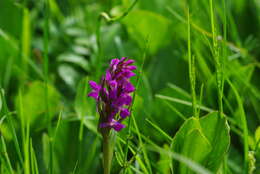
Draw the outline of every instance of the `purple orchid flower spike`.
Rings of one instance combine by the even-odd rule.
[[[135,89],[131,83],[130,78],[136,75],[132,71],[136,69],[136,66],[132,65],[134,62],[134,60],[124,57],[120,59],[112,59],[109,67],[106,71],[106,73],[101,79],[100,85],[93,81],[89,81],[89,84],[92,90],[87,96],[94,98],[97,102],[97,107],[100,114],[99,129],[106,129],[108,130],[113,129],[117,131],[123,130],[121,129],[125,127],[121,122],[130,115],[129,107],[132,103],[132,96],[130,95]]]

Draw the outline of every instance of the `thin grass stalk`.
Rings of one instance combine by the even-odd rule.
[[[141,137],[141,134],[138,127],[134,116],[133,115],[132,121],[133,119],[134,128],[136,131],[136,133],[138,137],[140,149],[142,149],[142,153],[143,153],[144,160],[147,166],[143,165],[141,166],[144,171],[145,174],[153,173],[152,172],[151,165],[148,157],[147,152]],[[138,157],[139,156],[135,157],[138,158]]]
[[[191,55],[191,37],[190,24],[191,26],[190,19],[190,11],[188,6],[187,28],[188,32],[188,54],[189,70],[190,87],[191,88],[192,100],[193,116],[197,117],[198,118],[197,110],[196,97],[195,84],[196,80],[195,73],[195,57]]]
[[[249,157],[248,159],[249,152],[249,147],[248,136],[248,132],[247,121],[244,109],[242,100],[236,88],[232,83],[231,81],[227,79],[227,81],[229,84],[235,95],[238,105],[239,112],[240,114],[240,118],[242,126],[243,132],[243,138],[244,156],[244,169],[243,173],[245,174],[249,173],[248,172]]]
[[[199,102],[199,106],[203,105],[202,104],[203,95],[204,91],[204,84],[202,84],[200,90],[200,95]],[[198,107],[198,113],[197,113],[199,118],[200,115],[200,110],[201,112],[200,107]]]
[[[220,110],[222,115],[223,113],[223,102],[222,99],[224,96],[223,92],[224,90],[225,77],[224,76],[225,63],[227,59],[227,45],[224,43],[227,43],[227,17],[226,4],[226,0],[222,0],[224,16],[223,27],[223,33],[224,39],[222,43],[222,49],[223,55],[221,59],[221,70],[222,74],[221,83],[221,92],[222,96],[221,101],[222,107],[220,109],[222,109],[222,110]]]
[[[1,89],[0,92],[1,98],[3,102],[3,113],[6,114],[8,126],[9,124],[11,131],[11,133],[14,139],[14,143],[16,151],[17,151],[18,157],[20,164],[21,165],[23,165],[23,160],[21,151],[17,136],[12,119],[10,116],[12,115],[10,114],[9,113],[5,98],[4,93]]]
[[[101,42],[101,26],[102,20],[109,23],[114,23],[114,22],[122,20],[125,17],[130,13],[136,4],[137,4],[138,0],[135,0],[129,7],[129,8],[120,15],[115,17],[110,17],[109,14],[105,13],[106,12],[101,12],[98,18],[96,29],[96,42],[98,50],[97,57],[97,64],[96,69],[101,69],[102,64],[103,50]],[[96,77],[98,77],[100,76],[100,72],[99,71],[95,73],[96,75]]]
[[[232,42],[226,41],[225,43],[224,41],[222,37],[220,37],[216,39],[220,42],[224,42],[230,49],[235,50],[239,53],[243,55],[247,56],[251,58],[254,58],[254,56],[250,54],[250,52],[245,48],[239,46]],[[207,31],[198,25],[194,23],[191,20],[191,27],[200,33],[208,37],[213,38],[213,34],[212,33]],[[169,7],[165,8],[177,19],[182,22],[186,24],[187,22],[187,20],[183,17],[180,15],[175,11]]]
[[[9,157],[7,152],[6,145],[5,140],[4,142],[4,137],[1,135],[0,134],[1,138],[2,146],[3,150],[3,154],[5,158],[8,168],[11,174],[15,173],[13,171],[13,170]]]
[[[22,141],[23,147],[24,161],[23,165],[24,171],[25,174],[30,174],[30,168],[29,159],[30,161],[29,152],[29,146],[28,142],[29,132],[29,119],[28,117],[24,115],[23,106],[24,108],[23,102],[22,93],[20,88],[18,96],[19,98],[19,111],[21,123]]]
[[[35,167],[33,157],[34,159],[33,154],[34,156],[33,152],[34,154],[33,149],[32,140],[30,137],[30,160],[31,158],[30,162],[31,168],[31,173],[35,173],[35,169],[36,171]]]
[[[215,62],[216,76],[217,87],[218,95],[219,114],[222,118],[224,116],[223,113],[223,104],[222,100],[223,96],[223,72],[219,54],[219,48],[216,31],[214,16],[213,0],[209,0],[210,8],[211,27],[212,33],[213,51],[213,57]]]
[[[44,89],[45,95],[45,103],[46,109],[45,116],[47,120],[48,126],[48,133],[50,137],[49,146],[49,158],[48,173],[52,174],[53,172],[53,148],[52,141],[51,119],[49,111],[48,92],[48,75],[49,67],[48,69],[49,61],[48,53],[49,41],[49,19],[50,13],[49,0],[45,0],[44,3],[44,9],[45,13],[44,18],[44,44],[44,75],[45,91]]]
[[[162,100],[171,110],[172,111],[184,121],[188,119],[177,109],[177,108],[170,104],[171,103],[165,100]]]
[[[142,64],[140,68],[139,74],[136,81],[136,89],[133,96],[133,102],[131,106],[130,107],[130,111],[132,114],[132,108],[135,101],[136,93],[137,92],[139,87],[140,81],[142,74],[145,61],[146,57],[146,53],[148,49],[148,42],[149,42],[147,38],[145,45],[145,47],[143,52],[142,61],[143,59]],[[125,153],[124,157],[125,165],[127,165],[127,159],[129,147],[128,146],[129,144],[129,140],[131,136],[131,130],[132,126],[131,121],[132,119],[131,115],[128,119],[128,125],[126,145]],[[124,172],[127,172],[127,170],[124,170]]]
[[[28,72],[28,66],[27,62],[29,61],[30,53],[30,13],[28,9],[24,6],[23,11],[22,25],[22,29],[21,48],[21,54],[22,64],[21,62],[23,73],[22,71],[21,81],[22,86],[26,80],[26,79]],[[25,1],[24,2],[25,4]]]

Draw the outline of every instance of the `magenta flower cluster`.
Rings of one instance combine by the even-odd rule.
[[[124,57],[120,59],[112,59],[109,67],[106,71],[106,73],[101,79],[100,85],[93,81],[90,81],[89,83],[92,90],[87,96],[92,97],[97,101],[97,108],[100,115],[99,128],[108,128],[108,129],[112,128],[117,131],[119,131],[126,126],[121,123],[130,113],[129,108],[132,102],[132,96],[130,95],[135,89],[129,80],[132,76],[136,76],[132,71],[136,69],[136,66],[132,65],[134,62],[134,60]]]

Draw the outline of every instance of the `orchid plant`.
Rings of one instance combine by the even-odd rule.
[[[89,81],[89,84],[92,90],[88,95],[96,100],[97,104],[97,109],[100,116],[99,120],[98,131],[102,134],[103,138],[103,156],[104,174],[110,174],[111,163],[113,154],[113,133],[112,133],[114,129],[117,132],[121,131],[125,126],[122,121],[130,115],[130,107],[132,103],[133,99],[131,95],[136,89],[130,81],[131,77],[135,76],[134,70],[136,69],[136,66],[132,65],[134,62],[134,60],[124,57],[120,59],[112,59],[109,67],[106,71],[105,75],[101,79],[100,84],[93,81]]]

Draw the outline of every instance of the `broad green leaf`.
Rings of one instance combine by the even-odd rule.
[[[207,139],[203,134],[200,129],[200,125],[199,120],[193,117],[184,122],[184,123],[180,129],[176,134],[173,140],[172,145],[172,150],[176,153],[178,153],[186,157],[187,157],[195,162],[200,164],[204,161],[211,150],[212,149],[211,145]],[[174,162],[173,170],[178,173],[179,172],[180,174],[193,173],[185,164]]]
[[[126,26],[128,32],[131,38],[136,41],[141,48],[145,47],[146,40],[148,39],[149,43],[149,49],[148,51],[152,54],[156,53],[158,49],[165,45],[169,40],[169,35],[168,37],[167,32],[169,29],[170,22],[168,19],[161,15],[150,11],[140,10],[136,10],[131,12],[124,18],[123,22]]]
[[[193,135],[188,136],[192,132],[199,129],[200,128],[199,124],[199,120],[193,117],[189,118],[191,119],[186,120],[174,137],[172,142],[171,149],[176,153],[180,154],[189,158],[191,156],[192,156],[188,151],[187,147],[184,148],[185,144],[185,143],[190,141],[189,138],[194,138]],[[180,164],[176,161],[173,162],[173,167],[174,173],[179,173],[184,170],[184,168],[183,164],[180,163]],[[192,149],[194,152],[198,149],[193,148]],[[187,143],[186,147],[188,145]],[[196,134],[198,133],[194,133]]]
[[[184,142],[185,142],[183,147],[182,150],[182,154],[192,160],[196,162],[201,164],[205,159],[209,153],[210,153],[212,148],[209,142],[200,131],[199,129],[194,129],[190,131],[185,138]],[[193,173],[187,166],[181,163],[180,166],[180,173],[184,174]]]
[[[227,123],[226,118],[220,118],[217,112],[213,112],[203,117],[199,120],[193,117],[185,121],[184,123],[173,139],[172,146],[172,150],[175,152],[185,156],[202,165],[206,168],[215,173],[219,170],[220,166],[229,147],[230,141],[229,131],[229,127]],[[190,173],[187,167],[182,165],[183,164],[174,163],[174,170],[182,174]]]
[[[202,130],[204,134],[209,141],[212,146],[212,149],[205,163],[205,167],[214,172],[217,172],[224,158],[224,155],[227,153],[230,143],[229,126],[227,122],[226,118],[220,118],[218,114],[218,112],[213,112],[205,116],[200,119],[201,127]]]
[[[184,123],[178,131],[174,137],[172,143],[172,150],[175,152],[179,153],[181,152],[185,142],[185,139],[188,133],[194,129],[199,129],[200,125],[199,127],[199,120],[193,117],[189,119],[184,122]]]
[[[28,85],[28,87],[25,92],[22,93],[23,113],[25,119],[29,121],[31,126],[36,126],[35,124],[37,123],[37,128],[39,128],[44,127],[47,122],[47,118],[45,117],[44,116],[47,110],[47,105],[48,107],[50,117],[54,117],[58,112],[60,107],[60,95],[58,91],[52,86],[49,84],[47,85],[48,93],[47,99],[48,103],[48,106],[45,100],[45,84],[39,81],[35,81]],[[16,107],[18,110],[19,106],[19,97],[17,97],[16,100]]]

